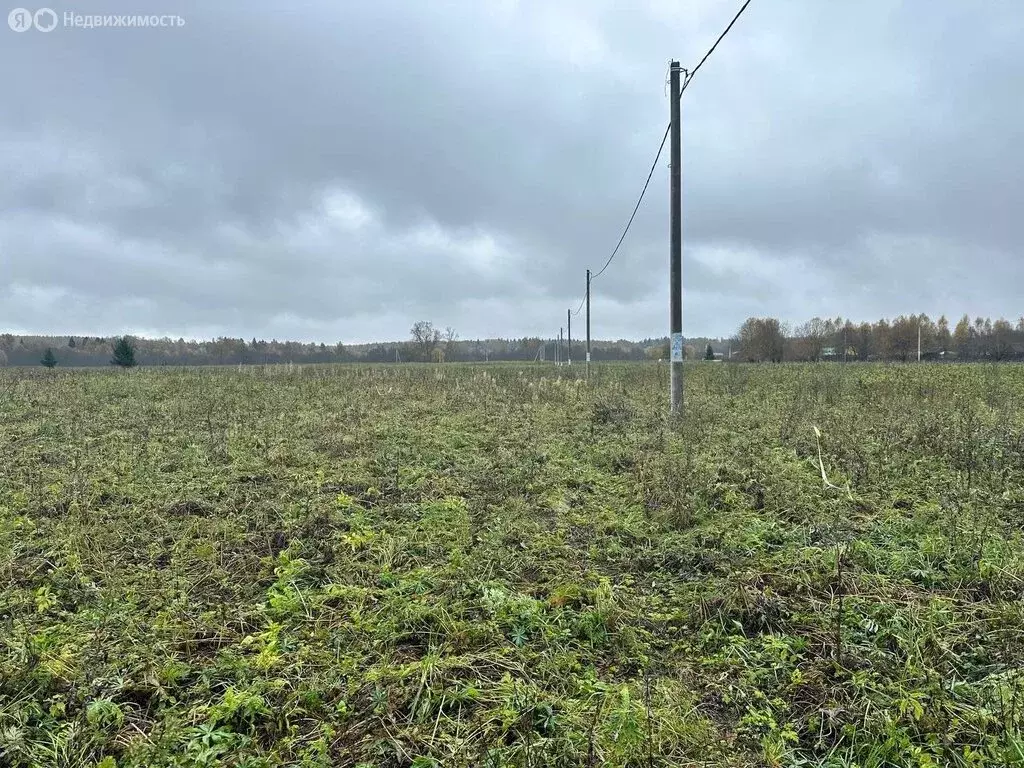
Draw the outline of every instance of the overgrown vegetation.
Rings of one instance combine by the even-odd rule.
[[[666,365],[596,366],[588,383],[574,378],[584,370],[524,365],[335,367],[107,371],[27,370],[0,372],[0,742],[0,762],[13,766],[832,766],[1024,766],[1024,539],[1024,369],[1008,366],[688,366],[685,417],[678,425],[665,421]]]

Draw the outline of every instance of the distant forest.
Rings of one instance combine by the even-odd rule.
[[[224,338],[208,341],[163,338],[159,339],[131,337],[137,363],[146,366],[175,366],[338,363],[345,362],[379,363],[386,362],[521,361],[554,360],[556,341],[536,338],[439,341],[430,345],[409,341],[349,345],[254,339]],[[47,349],[52,349],[58,366],[110,366],[115,338],[78,336],[62,337],[0,335],[0,365],[17,366],[40,365]],[[646,350],[665,340],[650,339],[642,341],[591,341],[593,358],[604,360],[643,360]],[[580,361],[584,356],[584,343],[573,339],[573,356]]]
[[[945,316],[934,320],[922,314],[900,316],[891,321],[883,319],[873,323],[865,322],[857,323],[841,318],[829,319],[815,318],[791,329],[772,318],[749,318],[741,327],[732,343],[732,357],[752,361],[808,361],[831,360],[860,361],[878,360],[889,361],[936,360],[989,361],[1024,360],[1024,315],[1014,324],[1003,318],[993,321],[988,318],[963,316],[952,326]]]
[[[1013,323],[1004,319],[970,318],[965,315],[952,326],[944,316],[934,321],[924,315],[905,315],[872,323],[816,318],[792,328],[774,318],[748,318],[731,338],[687,338],[685,348],[687,358],[741,361],[898,361],[923,360],[1001,361],[1024,360],[1024,316]],[[566,346],[555,339],[536,338],[460,340],[452,329],[438,330],[429,321],[414,324],[409,340],[352,345],[235,338],[220,338],[209,341],[131,338],[138,364],[152,366],[365,362],[548,361],[566,357]],[[18,336],[0,333],[0,366],[37,366],[51,349],[57,366],[110,366],[115,338],[82,336]],[[668,357],[668,337],[639,340],[591,340],[592,360],[599,361],[658,360]],[[585,343],[574,337],[570,356],[575,362],[585,359]]]

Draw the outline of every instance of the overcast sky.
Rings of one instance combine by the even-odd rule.
[[[250,2],[218,0],[129,3],[86,0],[73,6],[51,5],[57,14],[156,13],[181,15],[184,27],[0,31],[0,60],[6,103],[0,113],[0,330],[23,333],[273,337],[333,342],[402,338],[419,318],[455,327],[463,338],[554,334],[583,294],[585,268],[600,269],[623,228],[668,121],[665,73],[671,56],[692,68],[732,17],[741,0],[538,0]],[[817,314],[867,319],[917,312],[1017,317],[1024,313],[1024,14],[1017,0],[755,0],[692,83],[683,100],[684,334],[730,335],[748,315],[773,315],[796,323]],[[593,335],[600,338],[668,335],[668,154],[665,150],[644,206],[618,257],[593,287]]]

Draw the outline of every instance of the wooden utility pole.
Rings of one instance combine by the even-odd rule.
[[[681,254],[682,244],[681,221],[681,177],[680,68],[678,61],[673,60],[670,65],[670,152],[670,200],[671,222],[670,268],[670,412],[680,413],[683,405],[683,350],[682,327],[682,271]],[[588,297],[589,293],[589,280],[588,276]]]
[[[589,378],[591,356],[590,323],[590,294],[591,272],[589,268],[586,271],[586,373]]]
[[[572,314],[571,310],[567,309],[567,365],[571,366],[571,318]]]

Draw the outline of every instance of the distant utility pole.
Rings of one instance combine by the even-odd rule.
[[[591,272],[589,268],[586,271],[586,373],[589,378],[591,356],[590,323],[590,294]]]
[[[683,403],[683,350],[682,327],[682,281],[681,182],[680,66],[678,61],[673,60],[670,65],[670,111],[671,127],[670,148],[671,152],[670,183],[671,237],[670,254],[670,409],[672,413],[680,413]],[[589,293],[589,276],[588,272],[588,297]]]
[[[921,322],[919,318],[918,329],[917,357],[917,361],[920,362],[921,360]]]
[[[567,365],[571,366],[571,318],[572,314],[571,310],[567,309]]]

